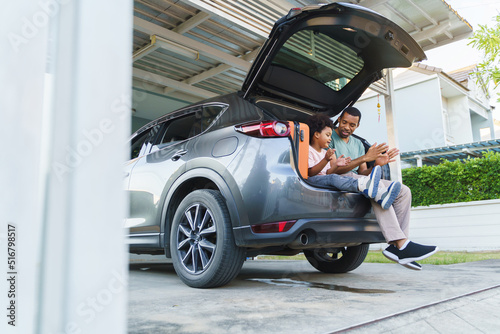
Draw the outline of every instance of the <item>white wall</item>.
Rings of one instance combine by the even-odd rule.
[[[438,77],[434,75],[431,79],[404,87],[400,88],[395,91],[395,110],[396,130],[398,131],[399,149],[403,152],[445,146],[440,89]],[[371,96],[358,101],[355,105],[362,113],[362,122],[356,133],[371,142],[387,142],[387,137],[384,98],[380,96],[381,113],[379,122],[377,111],[377,96]]]
[[[0,103],[4,128],[0,135],[4,150],[0,178],[0,211],[3,217],[0,227],[0,258],[4,275],[0,282],[2,313],[0,333],[126,333],[127,279],[128,259],[123,222],[127,209],[126,196],[122,188],[124,162],[128,153],[124,144],[130,132],[132,23],[133,1],[51,1],[23,0],[4,3],[0,12],[0,90],[3,94]],[[8,246],[13,248],[11,267],[7,268]],[[8,324],[8,315],[14,316],[15,326]],[[15,311],[6,309],[15,304]],[[14,289],[14,293],[8,297],[8,291]],[[8,236],[8,229],[16,233]]]
[[[426,207],[417,207],[412,209],[411,216],[410,239],[416,242],[434,245],[438,245],[441,250],[460,251],[500,250],[500,199],[495,200],[489,200],[439,205],[433,205]]]
[[[412,208],[411,212],[410,231],[410,240],[418,243],[430,245],[437,245],[441,251],[483,251],[500,250],[500,209],[500,199],[490,200],[427,206]],[[370,246],[370,250],[383,250],[388,245],[384,244],[374,244]]]
[[[459,97],[448,98],[448,109],[450,128],[450,135],[453,136],[455,145],[469,143],[474,141],[471,129],[471,121],[468,100],[468,96],[457,96]]]

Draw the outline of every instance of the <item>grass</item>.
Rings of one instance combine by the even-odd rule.
[[[500,259],[500,251],[480,252],[448,252],[440,251],[432,256],[419,262],[422,264],[445,265],[479,261],[491,259]],[[394,263],[383,256],[382,251],[369,251],[364,263]],[[261,255],[257,258],[260,260],[305,260],[305,257],[302,253],[294,256],[279,256]]]

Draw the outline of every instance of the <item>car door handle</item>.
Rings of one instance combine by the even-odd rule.
[[[173,155],[171,159],[172,161],[176,161],[178,160],[189,151],[186,150],[180,150],[178,151]]]

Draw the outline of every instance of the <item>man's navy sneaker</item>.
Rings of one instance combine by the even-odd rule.
[[[436,253],[440,249],[436,246],[428,246],[422,245],[409,241],[406,245],[402,250],[398,249],[395,245],[391,245],[383,251],[384,256],[391,260],[400,263],[398,264],[406,265],[412,262],[421,260],[426,258]]]

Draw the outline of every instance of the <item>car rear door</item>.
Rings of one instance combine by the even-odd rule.
[[[268,39],[252,66],[242,87],[245,98],[250,99],[257,96],[262,96],[298,105],[317,112],[325,112],[332,116],[336,115],[347,106],[354,103],[369,85],[382,77],[381,72],[384,68],[399,67],[409,67],[413,62],[425,59],[424,52],[408,33],[394,23],[377,13],[360,6],[348,4],[333,3],[326,5],[319,5],[296,9],[292,9],[288,15],[277,21]]]

